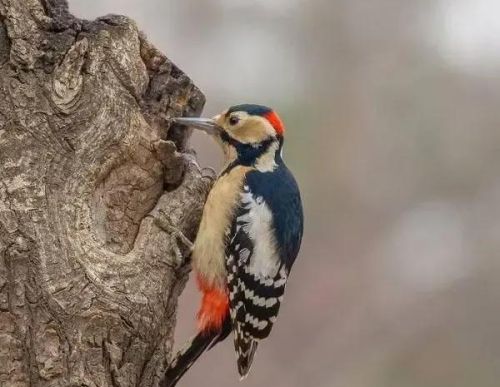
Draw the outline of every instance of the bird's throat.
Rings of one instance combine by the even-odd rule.
[[[281,147],[282,145],[278,139],[270,139],[258,144],[259,145],[239,143],[233,140],[233,142],[226,142],[223,144],[225,157],[225,166],[221,175],[225,174],[232,170],[235,166],[246,166],[253,167],[263,172],[268,172],[275,169],[280,158]]]

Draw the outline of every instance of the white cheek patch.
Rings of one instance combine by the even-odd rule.
[[[235,139],[243,143],[250,144],[256,144],[276,134],[275,130],[266,118],[258,116],[248,116],[248,115],[241,118],[241,122],[236,125],[228,127],[228,134]]]
[[[271,172],[277,168],[277,165],[275,160],[277,151],[279,147],[279,143],[277,141],[272,143],[267,151],[261,156],[257,160],[255,164],[256,169],[262,172]]]
[[[280,262],[277,250],[276,243],[272,226],[272,214],[268,206],[260,196],[256,198],[248,190],[241,194],[241,200],[244,207],[248,212],[238,218],[238,221],[244,223],[243,229],[252,241],[254,245],[253,253],[249,263],[248,270],[257,278],[274,278],[278,272],[280,266]]]

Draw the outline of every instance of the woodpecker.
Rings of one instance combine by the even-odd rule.
[[[225,164],[208,195],[198,233],[191,252],[192,265],[202,297],[201,305],[197,316],[198,332],[173,360],[160,386],[173,387],[203,352],[226,338],[233,332],[238,371],[242,379],[248,375],[259,342],[269,336],[277,317],[290,271],[299,252],[303,231],[303,212],[299,189],[293,176],[283,161],[282,154],[285,127],[278,114],[268,107],[252,104],[243,104],[232,107],[210,119],[200,118],[174,118],[177,124],[200,129],[212,136],[221,147],[224,154]]]

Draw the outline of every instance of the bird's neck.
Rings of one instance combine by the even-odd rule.
[[[231,143],[226,143],[225,159],[226,157],[225,164],[222,174],[228,173],[233,168],[238,165],[254,167],[256,169],[262,172],[272,172],[281,162],[281,152],[283,144],[283,139],[270,138],[269,140],[264,141],[257,145],[246,144],[235,141]]]

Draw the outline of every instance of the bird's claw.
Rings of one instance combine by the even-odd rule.
[[[211,180],[215,180],[217,176],[217,172],[213,168],[209,167],[205,167],[201,169],[202,177],[204,178],[208,178]]]
[[[161,210],[159,212],[160,216],[155,218],[155,223],[159,228],[163,230],[169,234],[172,242],[171,244],[178,267],[182,267],[187,265],[190,261],[191,253],[194,246],[192,242],[176,227],[169,221],[169,218],[165,212]],[[179,241],[188,249],[188,254],[183,254],[179,246],[178,241]]]

